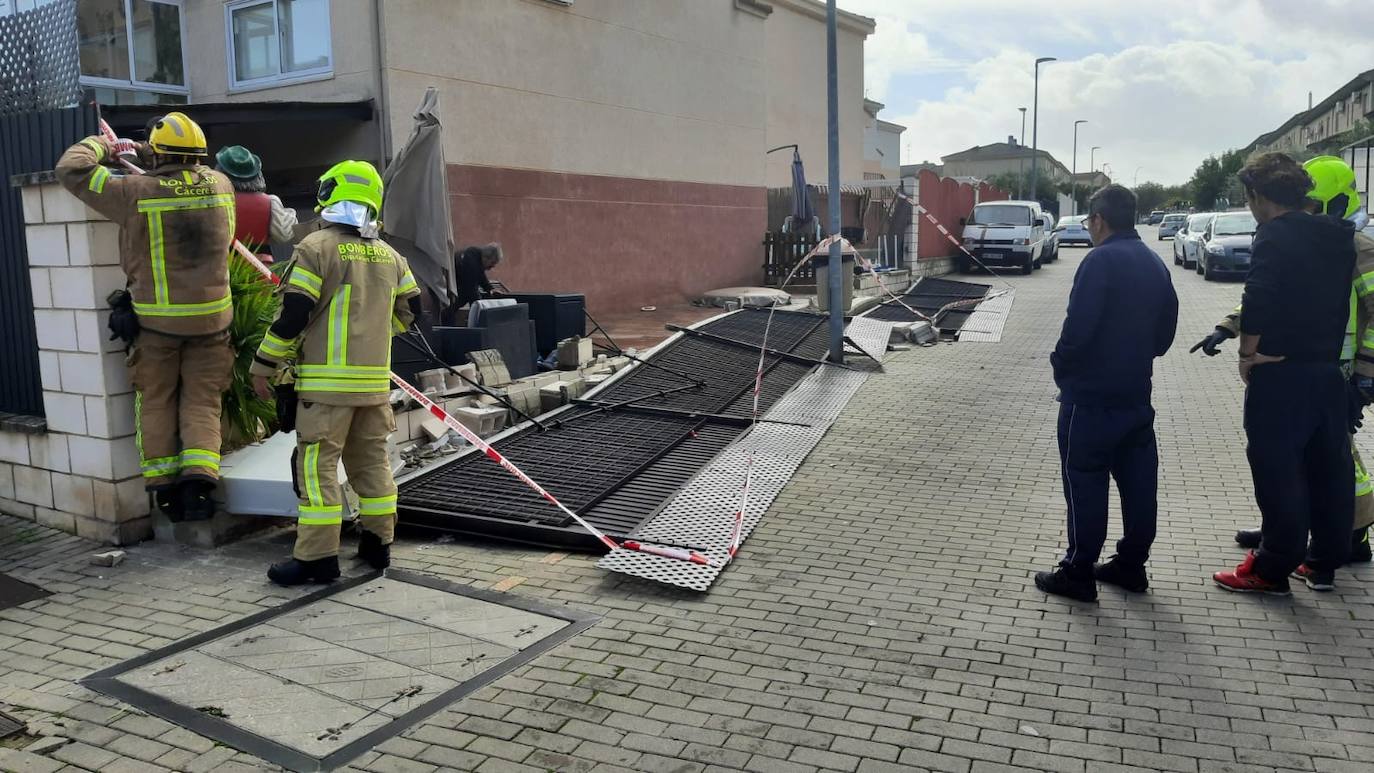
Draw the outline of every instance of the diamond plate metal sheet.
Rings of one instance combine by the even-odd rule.
[[[980,303],[958,333],[958,341],[983,342],[1000,342],[1006,322],[1010,314],[1016,291],[1009,289],[1002,294]]]
[[[860,316],[852,319],[844,331],[847,341],[865,355],[881,365],[882,361],[886,354],[895,322]]]
[[[78,30],[76,11],[77,0],[56,0],[32,10],[0,17],[0,116],[66,107],[80,102]]]
[[[648,544],[657,541],[700,546],[704,554],[721,564],[727,559],[730,538],[751,451],[754,459],[749,502],[742,519],[742,541],[751,533],[778,494],[868,377],[866,372],[823,367],[804,378],[767,413],[765,418],[809,425],[759,424],[720,454],[708,467],[700,472],[656,515],[632,535]],[[698,591],[706,591],[723,570],[724,566],[704,566],[621,549],[610,552],[597,563],[601,568]]]

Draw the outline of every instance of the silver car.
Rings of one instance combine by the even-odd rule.
[[[1164,215],[1159,224],[1157,239],[1161,240],[1166,237],[1173,237],[1185,222],[1187,218],[1186,213],[1171,213]]]
[[[1174,258],[1175,264],[1180,264],[1189,269],[1197,269],[1203,234],[1207,226],[1215,216],[1215,213],[1199,213],[1188,216],[1185,224],[1174,236]]]
[[[1062,216],[1054,229],[1060,245],[1066,245],[1072,243],[1080,243],[1091,247],[1092,243],[1088,230],[1084,226],[1085,215]]]
[[[1249,211],[1236,211],[1217,214],[1204,231],[1196,271],[1210,281],[1225,273],[1242,274],[1249,272],[1251,257],[1251,246],[1258,223]]]

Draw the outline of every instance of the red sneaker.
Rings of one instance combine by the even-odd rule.
[[[1265,593],[1271,595],[1291,595],[1287,577],[1277,582],[1270,582],[1263,579],[1254,572],[1256,556],[1253,550],[1242,563],[1233,571],[1223,571],[1214,573],[1213,578],[1217,585],[1229,591],[1251,593]]]

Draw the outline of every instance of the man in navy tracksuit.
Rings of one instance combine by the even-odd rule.
[[[1121,185],[1108,185],[1091,196],[1086,226],[1096,246],[1084,259],[1076,272],[1063,329],[1050,361],[1060,393],[1058,439],[1068,514],[1068,550],[1057,571],[1036,573],[1035,584],[1043,591],[1088,602],[1097,598],[1096,579],[1140,593],[1149,587],[1144,567],[1156,532],[1158,457],[1151,402],[1153,359],[1165,355],[1175,337],[1178,303],[1167,267],[1135,232],[1136,196]],[[1109,479],[1115,479],[1122,504],[1124,534],[1111,561],[1095,567],[1106,538]]]

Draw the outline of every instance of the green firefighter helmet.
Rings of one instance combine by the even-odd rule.
[[[1322,212],[1340,218],[1348,218],[1357,212],[1360,204],[1359,194],[1356,188],[1356,173],[1344,160],[1334,156],[1325,155],[1315,157],[1304,163],[1303,167],[1312,179],[1314,184],[1307,197],[1322,204]]]
[[[376,215],[380,215],[383,198],[383,183],[380,175],[372,164],[366,161],[348,160],[337,163],[320,177],[317,199],[321,209],[341,201],[352,201],[370,207]]]

